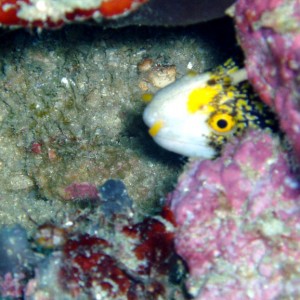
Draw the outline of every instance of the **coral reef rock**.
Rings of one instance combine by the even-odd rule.
[[[236,13],[235,20],[240,43],[245,53],[246,59],[246,66],[249,79],[263,101],[271,106],[278,115],[282,129],[287,135],[293,145],[299,159],[300,157],[300,95],[299,91],[300,59],[300,29],[300,1],[285,1],[279,0],[275,1],[245,0],[241,0],[237,2],[235,9]]]
[[[187,263],[190,273],[187,283],[188,291],[198,299],[295,299],[300,297],[299,280],[300,280],[299,267],[300,215],[299,211],[300,197],[300,185],[295,176],[289,170],[288,155],[280,149],[278,138],[265,133],[259,131],[248,133],[244,138],[226,146],[221,157],[213,160],[192,161],[182,175],[176,188],[168,198],[178,226],[175,240],[177,252]]]
[[[0,25],[9,26],[37,27],[42,28],[56,28],[60,27],[65,23],[93,19],[98,22],[105,18],[115,18],[126,15],[148,0],[94,0],[84,1],[68,0],[56,1],[46,0],[42,1],[36,0],[23,0],[19,1],[13,0],[4,0],[0,2]]]
[[[203,22],[222,17],[225,13],[225,9],[232,4],[235,0],[188,0],[166,0],[91,0],[87,1],[69,0],[63,0],[59,1],[51,0],[2,0],[0,3],[0,26],[14,28],[17,26],[45,29],[52,29],[58,28],[66,24],[76,22],[85,22],[99,24],[103,24],[107,27],[119,27],[131,25],[188,25]]]

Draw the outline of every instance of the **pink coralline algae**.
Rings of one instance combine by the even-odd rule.
[[[236,26],[241,46],[243,48],[246,58],[246,67],[249,79],[263,101],[272,107],[278,116],[282,130],[286,133],[292,144],[299,159],[300,159],[300,94],[299,89],[300,67],[300,0],[293,1],[275,0],[271,1],[251,0],[240,0],[236,2],[235,13]]]
[[[181,175],[178,185],[169,198],[171,209],[174,213],[178,228],[175,239],[177,253],[187,262],[190,274],[187,283],[188,291],[197,299],[254,299],[258,300],[279,299],[298,299],[300,295],[300,186],[296,178],[289,170],[289,163],[286,154],[280,150],[280,143],[278,139],[266,133],[260,132],[251,132],[241,140],[236,140],[226,146],[221,157],[214,160],[195,161],[190,163],[186,171]]]

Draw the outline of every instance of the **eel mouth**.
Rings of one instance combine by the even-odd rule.
[[[185,156],[190,157],[199,157],[207,159],[210,159],[215,156],[216,152],[214,148],[204,141],[200,143],[201,142],[195,143],[188,140],[182,139],[180,139],[170,138],[160,134],[153,137],[154,141],[159,145],[165,149],[172,152]]]

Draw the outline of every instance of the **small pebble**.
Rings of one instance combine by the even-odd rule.
[[[158,88],[162,88],[166,86],[175,81],[176,77],[176,66],[172,65],[173,66],[167,66],[157,67],[149,73],[149,80],[152,84],[154,86]]]
[[[149,58],[146,58],[144,59],[139,63],[137,67],[138,67],[138,71],[142,73],[143,72],[145,72],[150,71],[153,66],[153,60]]]

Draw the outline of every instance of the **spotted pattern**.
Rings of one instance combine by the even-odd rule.
[[[271,131],[278,131],[277,122],[275,115],[271,111],[257,96],[252,89],[248,82],[244,82],[238,85],[232,85],[232,79],[229,75],[234,73],[239,69],[232,60],[228,60],[224,65],[217,68],[211,75],[206,87],[202,88],[201,91],[192,91],[188,103],[188,109],[193,113],[199,110],[209,114],[207,121],[212,130],[209,140],[209,145],[220,151],[223,144],[232,136],[238,136],[242,134],[246,128],[259,128]],[[195,109],[196,104],[198,98],[198,108]],[[193,102],[194,107],[191,110],[191,102]]]

